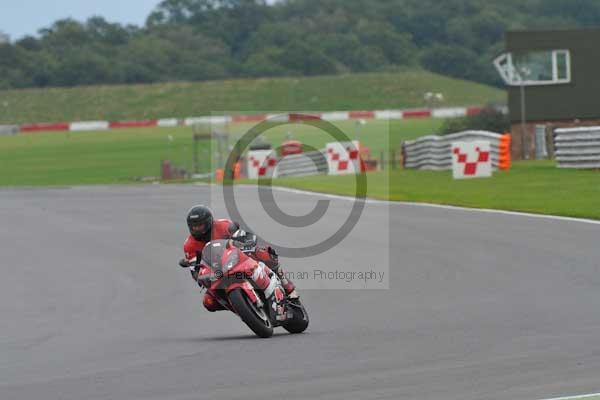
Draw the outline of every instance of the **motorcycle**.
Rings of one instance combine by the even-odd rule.
[[[215,240],[208,243],[196,259],[210,270],[210,276],[205,287],[217,300],[223,307],[237,314],[248,327],[259,337],[266,338],[272,336],[274,327],[281,326],[292,334],[304,332],[307,328],[309,323],[308,313],[298,298],[293,301],[288,299],[279,277],[262,263],[251,258],[248,254],[254,250],[256,242],[251,239],[244,242],[229,240]],[[269,282],[267,287],[260,289],[258,282]]]

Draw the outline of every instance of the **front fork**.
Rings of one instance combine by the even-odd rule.
[[[263,289],[263,296],[258,294],[254,285],[248,280],[231,284],[227,289],[227,293],[237,289],[241,289],[250,301],[260,308],[264,308],[268,313],[271,321],[280,323],[284,321],[288,318],[288,311],[285,301],[286,297],[280,278],[273,272],[270,277],[270,282],[267,288]],[[218,296],[220,303],[232,311],[234,309],[229,303],[223,304],[226,300]],[[265,307],[265,301],[267,306]]]

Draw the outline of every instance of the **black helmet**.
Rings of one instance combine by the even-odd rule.
[[[212,211],[207,207],[203,205],[197,205],[190,209],[187,215],[187,223],[190,233],[195,239],[205,241],[210,240],[210,236],[213,220]]]

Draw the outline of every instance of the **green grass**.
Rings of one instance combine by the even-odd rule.
[[[130,183],[137,177],[160,176],[160,160],[169,160],[175,165],[184,167],[191,172],[193,156],[192,128],[179,127],[175,128],[159,128],[129,129],[95,132],[52,133],[9,136],[0,136],[0,186],[31,186]],[[359,138],[376,153],[391,146],[396,147],[401,140],[435,132],[443,121],[433,119],[392,121],[389,125],[386,121],[370,121],[359,129]],[[296,124],[272,129],[264,134],[266,139],[276,146],[284,140],[289,130],[293,136],[317,148],[322,148],[325,143],[332,140],[328,135],[305,125]],[[199,147],[200,172],[210,171],[211,162],[210,143],[203,142]],[[357,128],[354,122],[341,121],[335,124],[352,138]],[[232,140],[241,137],[251,125],[230,125]]]
[[[400,120],[367,120],[364,125],[357,124],[356,121],[342,121],[334,122],[334,125],[344,132],[347,137],[352,140],[356,139],[371,149],[374,154],[386,150],[399,148],[401,141],[413,139],[427,134],[437,134],[443,122],[439,119],[427,118],[428,119]],[[326,143],[336,141],[328,133],[308,125],[296,124],[278,126],[265,131],[264,138],[275,147],[287,139],[290,134],[293,139],[298,140],[305,144],[318,149],[324,148]],[[238,139],[252,126],[248,124],[231,125],[231,134],[232,140]]]
[[[552,161],[530,161],[528,162],[515,162],[513,168],[507,172],[496,172],[491,179],[453,180],[450,172],[402,170],[372,173],[368,173],[368,197],[390,200],[432,203],[470,207],[508,210],[586,218],[600,219],[600,172],[592,171],[557,169]],[[277,185],[301,189],[346,195],[353,195],[355,191],[355,176],[320,176],[316,177],[290,178],[277,179],[272,182]]]
[[[268,111],[309,110],[314,111],[406,108],[426,106],[423,96],[427,91],[442,92],[446,100],[440,106],[482,105],[492,102],[506,103],[505,91],[479,84],[447,77],[420,70],[406,70],[401,72],[356,74],[303,78],[273,78],[185,83],[167,83],[143,85],[100,86],[0,91],[0,124],[94,120],[123,120],[199,116],[221,111]]]
[[[170,160],[175,164],[191,168],[192,158],[192,142],[190,129],[179,128],[131,129],[103,132],[34,134],[5,137],[0,137],[0,186],[21,186],[131,183],[135,177],[152,176],[160,176],[160,162],[164,159]]]

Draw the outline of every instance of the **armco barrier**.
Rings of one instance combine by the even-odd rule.
[[[409,169],[450,170],[452,166],[451,142],[458,141],[466,142],[478,140],[486,140],[490,142],[492,164],[494,168],[506,169],[510,169],[510,135],[503,135],[496,133],[484,131],[466,131],[453,134],[442,136],[431,135],[422,137],[415,140],[404,142],[402,150],[404,167]]]
[[[600,126],[595,127],[567,128],[556,129],[554,138],[555,156],[559,168],[566,168],[591,169],[600,168]]]
[[[289,155],[280,159],[277,165],[274,175],[278,177],[295,176],[304,176],[324,174],[328,174],[328,167],[327,160],[323,153],[318,151]]]

